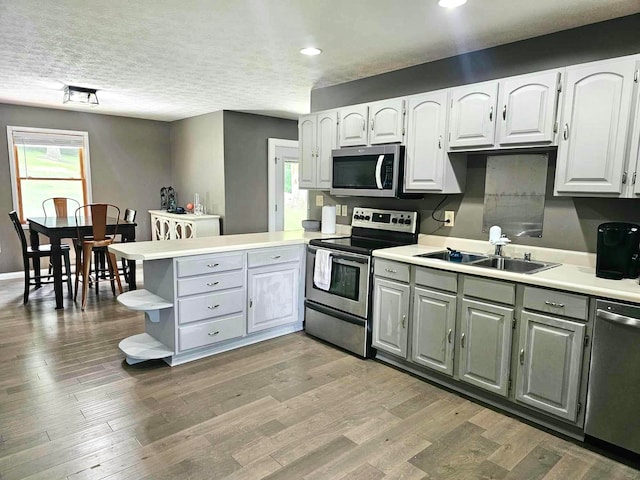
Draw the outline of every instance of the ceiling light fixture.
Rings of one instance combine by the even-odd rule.
[[[314,56],[318,55],[322,53],[322,50],[319,49],[314,47],[308,47],[300,50],[300,53],[304,55],[310,56]]]
[[[439,0],[438,4],[442,7],[447,8],[455,8],[465,4],[468,0]]]
[[[99,104],[97,97],[97,90],[89,88],[68,85],[64,87],[64,92],[63,103],[76,103],[87,104],[91,106],[94,106]]]

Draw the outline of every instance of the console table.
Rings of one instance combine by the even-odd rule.
[[[164,210],[149,210],[152,228],[152,240],[167,240],[195,238],[220,235],[220,216],[216,215],[209,215],[181,214],[169,213]]]

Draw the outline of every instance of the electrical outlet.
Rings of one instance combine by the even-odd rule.
[[[336,216],[341,216],[341,205],[337,204],[336,205]]]
[[[323,206],[323,196],[321,195],[316,195],[316,206]]]
[[[444,226],[449,227],[453,227],[454,225],[454,211],[445,211],[444,219],[446,223],[444,223]]]
[[[348,214],[348,206],[346,205],[342,205],[342,216],[347,216]]]

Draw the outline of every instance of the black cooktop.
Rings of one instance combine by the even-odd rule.
[[[343,238],[320,239],[316,239],[309,241],[310,244],[318,247],[367,255],[371,255],[372,251],[376,249],[387,248],[403,245],[416,242],[395,242],[391,241],[359,237],[341,237]]]

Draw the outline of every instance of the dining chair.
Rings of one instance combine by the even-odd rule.
[[[92,253],[95,248],[105,248],[112,244],[117,232],[117,225],[120,221],[120,209],[113,204],[99,204],[90,204],[79,207],[75,212],[76,225],[80,225],[83,217],[92,219],[92,236],[83,236],[79,227],[77,238],[81,248],[81,255],[76,258],[76,272],[74,300],[77,299],[78,288],[80,276],[82,276],[83,287],[82,300],[82,311],[86,306],[91,266]],[[112,292],[115,296],[115,283],[118,287],[118,292],[123,293],[115,255],[105,250]],[[111,236],[106,235],[107,218],[116,218],[116,228]],[[97,292],[99,285],[99,274],[96,270],[95,282]]]
[[[96,275],[100,275],[102,279],[106,278],[106,274],[107,270],[106,265],[106,259],[107,247],[98,247],[94,249],[94,259]],[[118,267],[118,271],[123,275],[127,284],[130,284],[128,263],[126,259],[122,258],[120,267]],[[123,220],[130,223],[134,222],[137,214],[137,210],[126,208],[124,215]],[[118,243],[116,239],[114,235],[114,243]]]
[[[26,236],[16,211],[10,211],[9,215],[17,233],[21,244],[25,277],[23,300],[24,305],[28,302],[30,286],[34,286],[39,289],[42,284],[53,283],[53,275],[49,274],[43,275],[38,275],[38,270],[34,269],[34,275],[32,279],[31,274],[31,264],[40,261],[41,258],[51,257],[51,245],[41,245],[35,250],[27,244]],[[69,296],[72,297],[72,289],[69,253],[70,249],[68,245],[61,245],[61,251],[64,263],[66,280]]]
[[[67,197],[53,197],[46,199],[42,202],[42,206],[45,217],[51,216],[60,217],[67,217],[78,208],[80,207],[80,203],[75,199]]]

